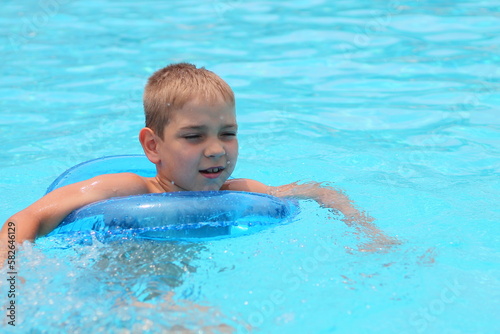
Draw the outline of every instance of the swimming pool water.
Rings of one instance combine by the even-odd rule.
[[[145,81],[153,71],[171,62],[186,61],[211,69],[227,80],[236,93],[241,153],[235,175],[277,185],[302,180],[328,181],[344,190],[376,219],[375,223],[389,235],[398,237],[403,243],[387,252],[364,253],[357,250],[365,240],[330,212],[309,201],[301,201],[301,213],[293,223],[247,237],[190,244],[134,241],[66,247],[72,241],[48,238],[26,245],[18,255],[18,271],[24,282],[18,284],[16,329],[0,319],[2,332],[92,333],[190,330],[194,332],[331,333],[492,333],[500,331],[499,260],[499,47],[498,4],[494,1],[320,1],[256,2],[230,1],[184,2],[130,1],[115,2],[66,0],[3,2],[0,18],[1,27],[0,131],[1,221],[36,200],[60,173],[79,162],[107,155],[142,153],[136,136],[143,123],[141,96]],[[0,301],[7,301],[6,269],[2,270]]]

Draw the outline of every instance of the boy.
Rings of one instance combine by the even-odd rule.
[[[156,165],[157,176],[149,178],[130,173],[110,174],[98,176],[91,179],[56,189],[31,205],[8,219],[0,232],[0,243],[3,248],[8,242],[8,227],[15,227],[15,242],[31,241],[52,231],[70,212],[87,204],[112,197],[154,193],[181,191],[222,190],[245,191],[263,193],[281,197],[312,198],[322,206],[338,210],[344,215],[344,220],[372,238],[375,249],[395,242],[370,223],[373,219],[359,212],[344,194],[329,187],[323,187],[318,183],[299,184],[295,183],[276,187],[267,186],[257,181],[248,179],[228,179],[234,169],[238,156],[237,125],[235,113],[235,100],[233,92],[226,82],[212,72],[186,63],[171,65],[159,70],[150,77],[145,89],[144,100],[146,127],[140,130],[139,139],[145,153],[149,160]]]

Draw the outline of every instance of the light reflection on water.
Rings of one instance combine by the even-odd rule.
[[[389,254],[362,254],[349,250],[361,242],[332,214],[306,201],[296,223],[248,237],[202,244],[139,243],[76,245],[68,249],[52,249],[52,240],[41,241],[18,255],[25,270],[19,317],[28,329],[86,328],[98,332],[139,328],[167,329],[177,325],[193,329],[224,324],[244,333],[251,325],[265,332],[417,332],[442,333],[495,332],[496,301],[490,297],[500,278],[493,254],[497,252],[498,213],[492,205],[498,201],[498,34],[493,1],[437,3],[423,1],[377,2],[361,1],[294,1],[283,3],[225,1],[169,3],[124,1],[118,6],[100,2],[65,1],[42,21],[40,2],[5,2],[0,19],[9,28],[1,38],[0,121],[3,148],[0,154],[2,220],[36,200],[59,174],[77,163],[106,155],[142,153],[136,135],[143,125],[141,95],[144,82],[154,70],[172,61],[190,61],[214,70],[235,89],[240,126],[240,158],[235,174],[275,185],[301,180],[329,181],[346,190],[359,206],[368,210],[381,228],[405,242]],[[324,243],[332,246],[324,261],[315,260],[315,250]],[[453,303],[442,302],[439,295],[458,285]],[[284,294],[274,302],[271,296],[278,290]]]

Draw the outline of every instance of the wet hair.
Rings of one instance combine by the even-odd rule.
[[[171,112],[181,109],[188,102],[196,99],[200,99],[208,104],[214,103],[221,98],[233,107],[235,103],[234,93],[227,83],[214,73],[202,67],[197,69],[195,65],[187,63],[179,63],[170,65],[157,71],[149,78],[145,88],[143,99],[146,126],[152,129],[162,139],[165,126],[168,125]]]

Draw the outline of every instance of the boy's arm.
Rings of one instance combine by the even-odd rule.
[[[386,236],[379,228],[372,223],[374,219],[364,212],[360,211],[355,207],[350,199],[342,191],[337,190],[330,186],[326,186],[316,182],[310,182],[302,184],[298,184],[297,182],[277,187],[267,186],[257,181],[248,179],[230,179],[226,183],[222,189],[264,193],[278,197],[291,197],[303,199],[312,199],[319,203],[322,207],[329,208],[342,213],[344,217],[342,219],[347,225],[356,227],[356,229],[372,239],[372,243],[363,249],[365,251],[372,251],[392,245],[399,244],[398,240],[394,238]]]
[[[0,246],[6,245],[8,240],[8,234],[9,226],[15,228],[15,241],[20,243],[26,240],[33,241],[36,237],[44,235],[50,232],[72,211],[85,205],[101,200],[113,197],[144,193],[148,192],[146,183],[142,177],[131,173],[122,173],[120,174],[110,174],[98,176],[88,180],[80,182],[56,189],[43,197],[25,209],[15,214],[7,220],[0,231]]]

